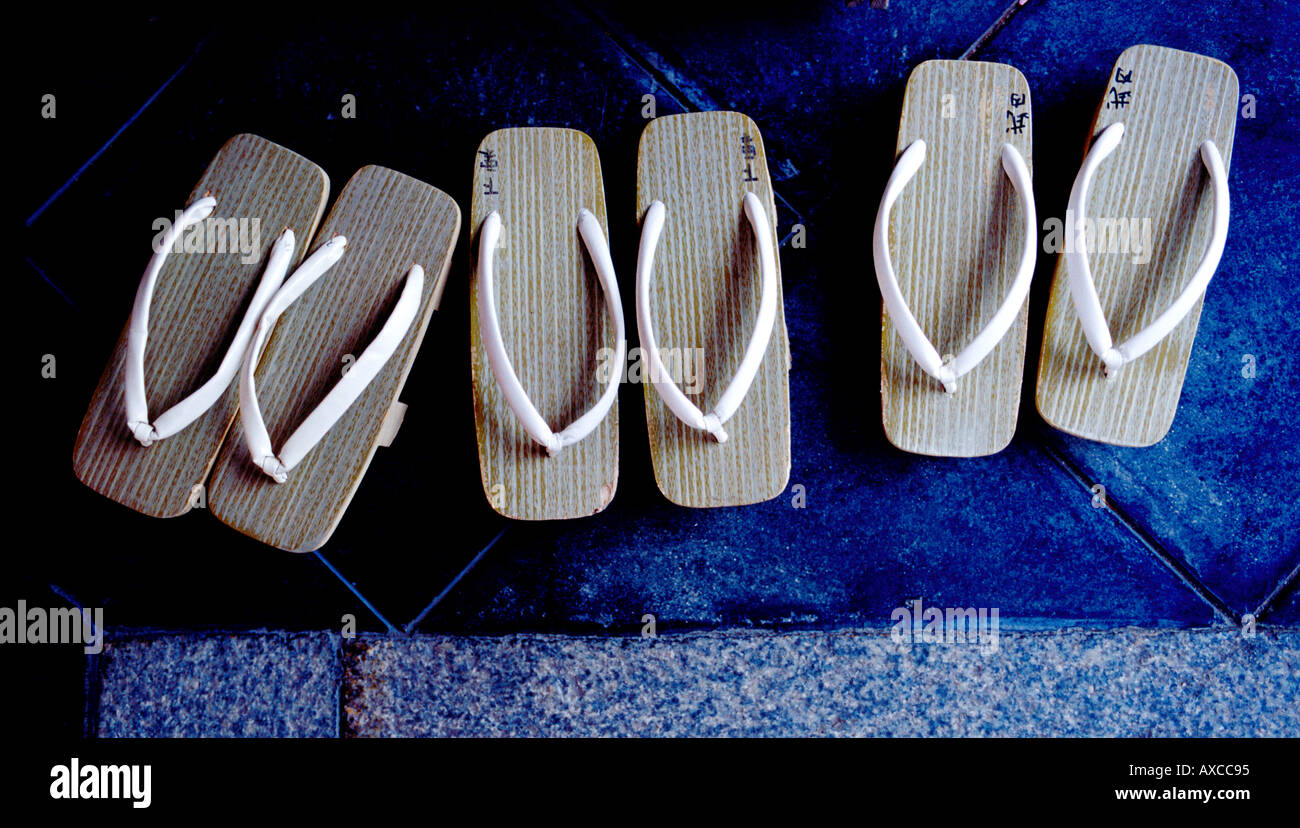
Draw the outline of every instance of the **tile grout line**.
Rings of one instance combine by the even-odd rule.
[[[622,53],[635,65],[651,76],[652,80],[666,91],[673,100],[689,112],[720,111],[725,109],[704,92],[690,93],[668,77],[666,72],[640,53],[642,51],[655,53],[648,45],[638,40],[634,44],[633,37],[622,31],[616,31],[616,27],[607,19],[584,3],[576,3],[578,10],[600,26],[603,32]],[[795,223],[803,223],[810,211],[798,208],[780,193],[774,185],[772,189],[774,198],[796,217]],[[785,247],[793,231],[781,238],[778,247]]]
[[[72,298],[66,293],[53,281],[49,277],[33,260],[30,256],[25,257],[26,262],[33,271],[69,305],[76,310],[80,310],[80,308]]]
[[[387,628],[390,633],[400,633],[399,629],[388,620],[369,599],[364,596],[354,585],[343,576],[341,572],[330,563],[318,549],[311,553],[374,615]]]
[[[433,641],[453,640],[485,643],[540,641],[592,646],[634,644],[651,649],[683,645],[702,640],[773,639],[803,638],[891,640],[891,627],[885,626],[869,628],[837,627],[828,629],[806,628],[783,630],[739,628],[692,628],[661,635],[649,642],[637,631],[610,634],[533,631],[501,633],[429,633],[411,637],[411,643],[416,646]],[[1079,626],[1056,628],[1007,630],[1004,623],[998,635],[1012,640],[1038,642],[1071,637],[1112,638],[1131,633],[1150,638],[1189,637],[1240,637],[1239,629],[1220,625],[1201,625],[1170,627],[1150,627],[1133,624],[1120,627],[1101,627]],[[1300,625],[1280,625],[1266,628],[1266,632],[1274,636],[1300,636]],[[910,649],[947,647],[947,644],[915,642],[895,654],[905,657]],[[367,633],[358,637],[381,645],[394,639],[381,633]]]
[[[83,718],[82,739],[97,739],[100,717],[100,703],[103,687],[102,654],[87,654],[83,682]]]
[[[1230,606],[1203,582],[1190,567],[1165,548],[1161,542],[1125,511],[1119,507],[1107,496],[1105,509],[1112,513],[1117,521],[1141,544],[1145,547],[1188,588],[1204,601],[1228,624],[1236,626],[1241,623]],[[1040,445],[1057,464],[1086,491],[1091,492],[1091,488],[1097,481],[1092,480],[1079,465],[1074,462],[1056,442],[1052,436],[1044,432],[1040,426],[1039,431]]]
[[[206,37],[199,41],[190,55],[148,98],[140,108],[125,121],[91,157],[87,160],[39,207],[26,219],[25,226],[30,228],[52,204],[80,178],[99,157],[105,153],[122,133],[144,114],[152,104],[193,61],[206,41]]]
[[[334,738],[338,739],[342,738],[344,730],[344,718],[343,689],[347,676],[346,661],[344,649],[346,643],[340,634],[335,649],[336,658],[335,683],[335,707],[336,713]]]
[[[627,56],[630,61],[641,68],[679,104],[685,109],[698,112],[720,109],[718,104],[701,91],[693,95],[671,80],[665,71],[641,55],[640,51],[654,52],[645,43],[634,43],[632,37],[623,32],[616,31],[614,25],[602,15],[589,7],[586,3],[579,2],[575,4],[579,11],[601,27],[605,35]]]
[[[405,626],[404,630],[407,635],[412,634],[414,630],[427,616],[487,554],[507,531],[510,525],[508,522],[444,588],[418,615]]]
[[[982,33],[957,59],[962,60],[969,60],[978,52],[994,39],[1018,12],[1027,4],[1030,0],[1014,0],[991,26]]]
[[[102,643],[107,640],[107,629],[100,629],[101,653],[85,654],[82,685],[82,739],[97,738],[99,719],[99,703],[102,690]],[[54,583],[48,583],[49,589],[56,595],[72,605],[84,615],[85,609],[75,597]]]
[[[1253,612],[1253,616],[1257,619],[1273,609],[1274,604],[1278,598],[1287,592],[1289,587],[1300,582],[1300,563],[1290,573],[1281,579]]]
[[[1117,617],[1068,619],[1038,617],[1021,624],[1015,619],[1001,619],[999,629],[1002,636],[1038,638],[1077,634],[1107,636],[1131,629],[1153,635],[1178,634],[1238,634],[1236,627],[1210,623],[1148,625],[1133,619]],[[750,626],[691,624],[660,631],[657,641],[671,642],[695,638],[756,637],[784,637],[808,635],[890,637],[892,624],[886,619],[872,625],[854,626],[841,624],[825,628],[811,624]],[[564,631],[542,628],[524,628],[502,631],[440,632],[417,633],[405,638],[413,640],[450,639],[498,640],[509,638],[541,638],[601,641],[616,640],[643,641],[644,637],[638,629]],[[189,629],[127,628],[110,639],[117,644],[149,639],[184,638],[203,640],[216,636],[284,639],[323,636],[343,637],[331,630],[262,629],[256,630],[219,629],[199,631]],[[358,632],[354,640],[385,641],[404,638],[384,632]],[[1300,622],[1261,625],[1273,632],[1300,634]]]

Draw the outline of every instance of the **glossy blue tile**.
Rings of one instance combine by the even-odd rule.
[[[1035,98],[1035,178],[1040,217],[1062,215],[1091,120],[1115,57],[1130,44],[1149,43],[1193,51],[1223,60],[1236,69],[1242,94],[1254,96],[1254,117],[1239,116],[1230,169],[1232,219],[1225,254],[1207,294],[1177,416],[1169,436],[1154,448],[1126,450],[1052,433],[1059,445],[1168,551],[1181,557],[1237,614],[1251,611],[1300,560],[1300,416],[1300,387],[1292,381],[1297,365],[1292,346],[1300,331],[1294,309],[1300,305],[1300,249],[1286,241],[1300,224],[1300,166],[1295,149],[1300,138],[1299,8],[1287,3],[1209,6],[1193,2],[1163,3],[1157,8],[1110,1],[1087,3],[1030,3],[979,57],[1012,63],[1027,75]],[[1052,272],[1040,265],[1035,293],[1039,309]]]
[[[968,462],[909,457],[881,446],[862,452],[837,448],[826,439],[828,419],[804,408],[799,417],[792,485],[803,485],[807,508],[794,509],[792,493],[756,507],[688,511],[654,498],[620,497],[599,517],[553,525],[516,524],[489,557],[421,627],[423,631],[582,630],[637,631],[648,612],[666,629],[730,627],[828,627],[888,624],[893,610],[918,597],[926,606],[997,607],[1004,624],[1027,627],[1074,624],[1208,624],[1213,614],[1107,511],[1092,507],[1090,493],[1034,447],[1017,444],[996,457]]]
[[[769,4],[758,13],[748,4],[729,3],[703,10],[696,5],[677,14],[663,14],[658,6],[641,9],[625,4],[599,3],[600,13],[645,61],[682,92],[695,108],[740,110],[755,119],[764,132],[773,178],[781,195],[798,211],[810,212],[833,190],[852,183],[863,165],[886,166],[878,146],[893,147],[903,84],[914,65],[930,58],[956,58],[996,20],[1007,4],[996,0],[949,0],[933,3],[895,3],[885,10],[862,3],[847,9],[843,3]]]

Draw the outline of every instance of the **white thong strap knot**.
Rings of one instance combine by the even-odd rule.
[[[1191,279],[1174,302],[1149,325],[1118,346],[1113,341],[1091,271],[1086,244],[1086,212],[1088,191],[1093,177],[1101,162],[1117,148],[1124,134],[1124,124],[1117,122],[1107,127],[1095,140],[1073,184],[1069,202],[1069,210],[1075,224],[1074,236],[1066,254],[1067,273],[1072,298],[1089,346],[1101,359],[1106,377],[1113,377],[1125,365],[1139,358],[1162,340],[1187,316],[1204,293],[1219,263],[1225,244],[1229,219],[1229,199],[1226,172],[1220,152],[1213,141],[1205,140],[1198,150],[1212,183],[1214,200],[1212,232],[1209,244]]]
[[[294,250],[292,231],[286,230],[274,244],[262,278],[228,349],[214,374],[199,388],[151,421],[149,417],[145,386],[144,359],[148,337],[151,302],[162,267],[172,247],[187,228],[208,218],[216,207],[216,199],[206,195],[189,206],[164,234],[149,263],[138,287],[129,324],[124,374],[126,425],[136,439],[145,447],[179,432],[195,421],[218,401],[238,372],[242,357],[263,309],[284,279]]]
[[[288,438],[278,453],[274,452],[257,397],[254,375],[264,346],[280,315],[344,255],[347,243],[343,236],[335,236],[306,259],[285,282],[266,307],[244,360],[240,384],[240,411],[245,437],[254,463],[278,483],[286,482],[288,474],[323,438],[383,368],[396,350],[418,314],[424,281],[424,271],[420,265],[413,264],[406,277],[405,285],[393,310],[377,335],[334,386]]]
[[[558,433],[553,431],[529,398],[514,369],[503,340],[497,309],[494,281],[494,256],[503,228],[498,211],[490,212],[481,226],[478,256],[477,299],[480,331],[492,371],[512,412],[532,439],[545,448],[549,456],[555,456],[565,447],[575,444],[590,434],[603,421],[616,399],[626,352],[625,328],[620,296],[611,256],[600,222],[590,210],[583,209],[579,211],[578,229],[601,284],[608,313],[614,322],[615,352],[610,379],[601,397],[588,411]]]
[[[1036,259],[1037,241],[1036,216],[1030,172],[1021,155],[1012,144],[1004,144],[1001,151],[1002,166],[1020,198],[1025,239],[1017,271],[1007,296],[984,327],[967,346],[955,355],[942,356],[924,333],[903,296],[889,251],[888,230],[892,206],[925,160],[926,143],[916,139],[902,154],[889,180],[878,211],[874,228],[873,252],[877,277],[887,311],[906,348],[922,369],[941,383],[948,394],[955,393],[958,379],[975,368],[1003,338],[1014,323],[1028,295]]]
[[[743,208],[754,235],[760,265],[761,295],[754,328],[736,373],[710,412],[705,413],[687,398],[672,378],[662,360],[651,310],[651,292],[656,248],[666,220],[666,208],[662,201],[654,201],[646,211],[638,253],[636,280],[636,307],[643,356],[648,362],[651,381],[668,407],[681,421],[694,428],[709,433],[719,444],[729,439],[723,425],[739,408],[756,377],[765,354],[775,325],[777,300],[776,264],[771,227],[761,201],[754,192],[747,192],[743,199]]]

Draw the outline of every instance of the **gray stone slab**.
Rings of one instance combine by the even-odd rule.
[[[245,634],[161,635],[134,637],[108,642],[101,657],[101,688],[97,733],[102,737],[332,737],[338,734],[338,691],[342,677],[338,635],[327,633],[249,633]]]
[[[794,736],[817,735],[924,736],[1300,736],[1300,629],[1261,629],[1251,640],[1229,630],[1125,630],[1003,633],[992,653],[971,645],[898,645],[884,632],[721,633],[643,638],[516,635],[501,637],[362,637],[344,645],[343,734],[362,736]]]

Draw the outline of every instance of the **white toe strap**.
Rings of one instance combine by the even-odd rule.
[[[288,474],[319,442],[383,368],[408,331],[419,311],[425,273],[419,264],[413,264],[407,275],[405,286],[392,312],[376,337],[342,377],[285,442],[278,454],[274,452],[257,398],[254,376],[266,341],[281,314],[343,256],[347,242],[343,236],[335,236],[311,255],[285,282],[266,307],[244,360],[240,384],[240,408],[244,434],[254,463],[279,483],[285,482]]]
[[[719,444],[729,438],[722,425],[738,410],[755,378],[766,352],[775,323],[777,302],[776,263],[771,228],[761,201],[753,192],[746,192],[743,201],[743,208],[753,232],[759,256],[761,285],[759,309],[752,334],[736,373],[710,412],[705,413],[688,399],[671,377],[662,360],[652,316],[650,296],[654,271],[654,256],[665,221],[666,209],[662,201],[654,201],[646,211],[638,253],[636,281],[636,308],[643,357],[648,361],[651,381],[670,410],[687,425],[710,434]]]
[[[902,154],[889,180],[878,211],[874,228],[873,251],[877,278],[889,316],[909,352],[924,371],[939,381],[948,393],[956,392],[958,379],[978,365],[1004,337],[1014,323],[1028,295],[1036,259],[1037,244],[1036,215],[1030,173],[1020,153],[1010,144],[1004,144],[1001,151],[1002,165],[1021,201],[1025,241],[1017,271],[1007,296],[989,321],[973,340],[954,357],[943,357],[927,337],[904,299],[889,253],[888,230],[892,206],[925,160],[926,146],[924,140],[915,140]]]
[[[615,272],[604,234],[598,219],[590,210],[583,209],[579,212],[578,229],[601,283],[608,312],[614,323],[615,355],[610,380],[602,396],[588,411],[560,432],[554,433],[529,398],[512,365],[501,332],[494,285],[494,257],[502,229],[500,214],[494,210],[485,219],[481,227],[478,253],[477,298],[480,331],[491,368],[511,410],[532,439],[545,448],[550,456],[588,436],[603,421],[616,399],[626,352],[625,325]]]
[[[1113,376],[1123,366],[1142,356],[1166,336],[1187,316],[1204,293],[1219,263],[1225,244],[1229,219],[1229,198],[1225,168],[1217,146],[1209,139],[1200,145],[1200,155],[1210,177],[1214,192],[1213,226],[1210,242],[1193,276],[1176,300],[1147,327],[1119,345],[1114,345],[1091,272],[1086,245],[1086,213],[1088,190],[1097,168],[1120,144],[1124,131],[1124,124],[1117,122],[1107,127],[1095,140],[1073,184],[1069,205],[1075,228],[1071,246],[1067,249],[1066,260],[1069,284],[1074,304],[1089,345],[1101,359],[1107,376]]]
[[[274,245],[261,280],[229,348],[216,371],[201,387],[151,421],[148,412],[144,373],[144,360],[148,336],[150,306],[160,271],[172,247],[186,229],[210,217],[217,203],[213,197],[205,196],[189,206],[164,234],[139,284],[129,324],[124,373],[126,424],[136,439],[145,447],[179,432],[196,420],[220,399],[239,370],[241,360],[262,311],[283,280],[291,260],[295,244],[292,230],[286,229]]]

